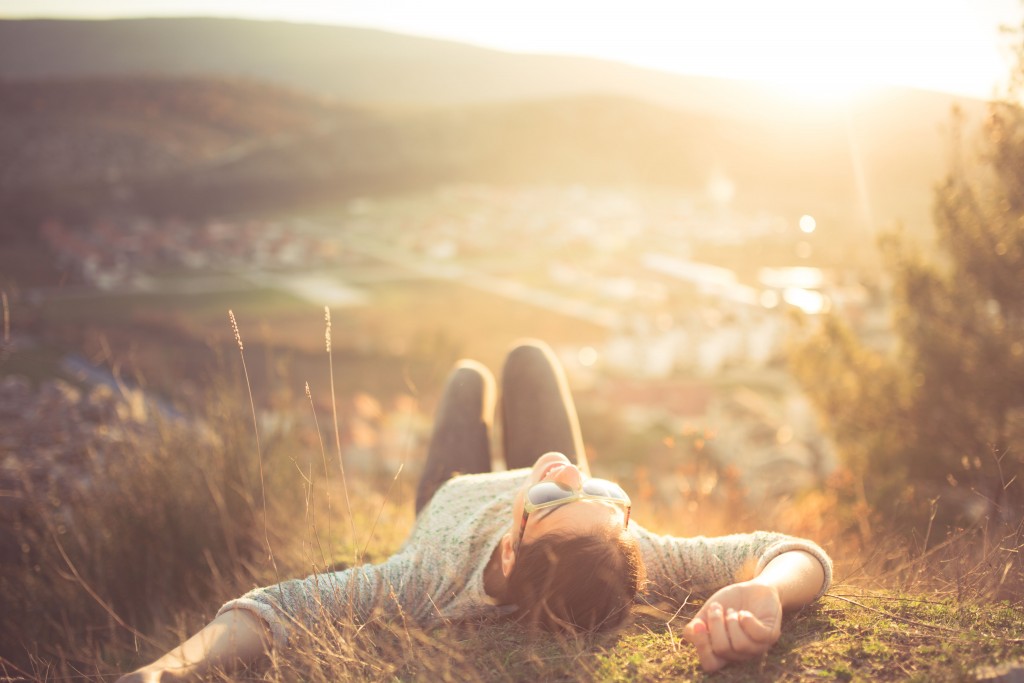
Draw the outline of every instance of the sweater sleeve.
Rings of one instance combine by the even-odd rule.
[[[217,615],[233,609],[246,609],[259,617],[269,625],[275,646],[285,646],[293,630],[313,629],[318,624],[329,622],[363,623],[378,617],[392,617],[406,610],[416,611],[420,606],[406,604],[410,592],[405,584],[409,576],[410,557],[397,555],[379,565],[364,565],[337,572],[312,575],[304,579],[289,580],[276,585],[255,589],[223,605]]]
[[[692,595],[706,596],[727,585],[750,579],[759,574],[770,561],[782,553],[799,550],[809,553],[821,563],[826,578],[816,598],[824,594],[831,583],[832,563],[826,552],[813,542],[777,533],[760,531],[746,534],[737,534],[720,537],[703,537],[683,538],[666,535],[656,535],[642,530],[637,539],[646,565],[649,584],[646,592],[649,599],[656,601],[666,600],[678,605]]]

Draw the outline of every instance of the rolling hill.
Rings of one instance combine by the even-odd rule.
[[[461,44],[345,27],[199,18],[98,21],[0,21],[0,201],[55,206],[129,197],[150,207],[185,200],[198,211],[246,203],[292,201],[302,197],[399,190],[453,180],[651,185],[701,196],[713,176],[727,177],[736,187],[736,202],[746,207],[787,213],[811,212],[847,229],[869,229],[900,220],[913,229],[930,224],[931,187],[946,171],[951,106],[958,105],[969,121],[979,119],[985,103],[929,92],[893,88],[867,94],[844,106],[789,97],[750,83],[675,75],[592,59],[504,53]]]
[[[206,79],[85,79],[41,82],[0,82],[0,187],[13,188],[144,175],[190,167],[231,155],[240,156],[247,147],[306,133],[342,109],[282,88],[253,82]]]
[[[138,76],[244,77],[280,83],[350,101],[437,106],[538,99],[585,94],[608,94],[650,100],[664,105],[741,118],[761,117],[787,109],[770,90],[743,82],[672,74],[589,58],[508,53],[464,44],[351,27],[207,18],[164,18],[99,21],[29,20],[0,20],[0,79],[19,80]]]
[[[819,103],[750,82],[675,74],[590,58],[509,53],[459,43],[352,27],[214,18],[162,18],[97,21],[53,20],[0,20],[0,79],[15,80],[123,76],[238,77],[269,81],[355,102],[442,106],[600,94],[642,99],[669,107],[741,120],[791,119],[803,109],[817,110]],[[888,95],[900,109],[947,111],[951,101],[970,107],[971,99],[909,89],[893,89]]]

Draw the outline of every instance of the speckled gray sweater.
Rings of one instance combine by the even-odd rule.
[[[420,513],[410,535],[399,551],[385,562],[259,588],[225,604],[217,614],[233,609],[249,609],[269,624],[276,645],[287,644],[289,630],[296,626],[314,628],[321,619],[350,620],[359,623],[378,618],[404,617],[423,624],[442,619],[457,619],[508,610],[484,592],[483,573],[494,549],[511,524],[513,496],[530,472],[529,468],[510,471],[459,476],[444,484]],[[822,564],[826,578],[819,595],[828,588],[831,578],[831,559],[813,542],[775,533],[759,532],[712,538],[682,538],[653,534],[631,520],[628,531],[637,539],[646,566],[649,584],[645,593],[638,600],[668,600],[680,603],[690,594],[706,595],[726,585],[753,577],[774,557],[789,550],[803,550],[815,556]]]

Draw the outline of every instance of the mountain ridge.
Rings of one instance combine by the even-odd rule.
[[[9,101],[35,89],[56,104],[42,117],[17,113],[18,102],[0,102],[0,149],[8,159],[26,158],[25,150],[63,139],[81,174],[41,175],[33,188],[45,205],[47,179],[70,186],[108,182],[110,160],[88,146],[106,141],[129,162],[115,169],[116,182],[143,185],[142,195],[159,196],[161,177],[174,176],[174,187],[209,198],[216,189],[204,190],[189,174],[246,198],[246,183],[285,194],[342,185],[352,191],[396,190],[433,181],[648,183],[700,195],[714,173],[734,181],[738,199],[774,211],[802,211],[836,215],[849,227],[875,228],[895,222],[928,225],[933,185],[945,173],[952,106],[958,106],[968,121],[980,119],[984,102],[936,93],[896,88],[875,91],[844,106],[780,97],[763,86],[662,72],[588,58],[504,53],[475,46],[359,28],[230,19],[178,18],[87,21],[0,20],[0,83]],[[220,102],[228,121],[245,122],[244,106],[272,117],[297,115],[305,124],[272,131],[257,126],[224,132],[216,119],[172,108],[151,121],[146,112],[185,96],[204,104]],[[9,165],[0,179],[0,193],[26,181],[31,164]],[[103,89],[110,101],[81,105],[93,85]],[[184,152],[164,145],[171,130],[182,131]],[[128,94],[156,86],[149,104]],[[268,148],[262,137],[284,135]]]
[[[23,80],[45,78],[144,75],[240,76],[268,80],[356,102],[442,106],[545,98],[565,94],[616,94],[650,100],[663,105],[737,117],[791,115],[794,106],[822,104],[754,82],[675,73],[589,57],[506,52],[458,42],[357,27],[226,18],[176,17],[95,20],[21,19],[0,21],[0,78]],[[891,87],[879,90],[917,99],[970,106],[980,100],[931,91]]]
[[[845,229],[871,228],[892,218],[918,224],[929,211],[931,184],[923,180],[933,167],[927,135],[896,130],[897,141],[874,129],[871,119],[858,119],[857,150],[849,145],[851,130],[830,119],[811,126],[773,122],[741,125],[710,115],[681,111],[634,99],[610,95],[571,96],[514,103],[490,103],[442,108],[376,110],[333,102],[262,83],[228,79],[110,78],[0,83],[0,190],[11,202],[37,192],[40,205],[56,207],[63,198],[81,195],[75,188],[92,188],[85,197],[127,195],[151,208],[174,212],[181,203],[214,211],[296,197],[403,191],[448,182],[591,184],[660,188],[693,198],[705,197],[712,176],[723,176],[735,186],[737,206],[793,215],[808,212]],[[864,189],[870,193],[878,216],[865,216],[854,171],[859,166],[865,174]]]

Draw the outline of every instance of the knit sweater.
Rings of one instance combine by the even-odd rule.
[[[318,621],[325,619],[364,623],[370,619],[403,617],[424,624],[445,619],[459,619],[512,610],[499,604],[484,591],[484,570],[501,537],[511,527],[513,498],[530,473],[529,468],[509,471],[457,476],[440,487],[426,507],[422,509],[408,538],[397,553],[381,564],[360,566],[337,572],[319,574],[255,590],[225,604],[217,614],[233,609],[248,609],[268,623],[276,645],[285,645],[292,627],[315,628]],[[780,534],[762,531],[711,538],[702,537],[684,538],[654,534],[631,520],[627,532],[637,540],[647,570],[648,586],[638,600],[682,602],[691,595],[707,595],[721,587],[756,576],[772,558],[791,550],[804,550],[820,560],[826,577],[818,596],[826,592],[831,580],[831,559],[813,542]]]

